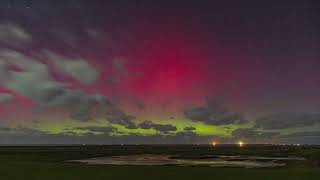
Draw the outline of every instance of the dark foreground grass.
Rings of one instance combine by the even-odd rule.
[[[208,179],[235,180],[235,179],[246,180],[313,180],[320,179],[320,169],[312,168],[292,168],[270,169],[254,169],[232,168],[220,168],[198,167],[186,167],[164,166],[120,166],[98,165],[72,164],[65,163],[23,162],[16,161],[14,162],[7,162],[1,162],[0,168],[1,178],[3,180],[101,180],[106,179],[122,180],[133,179],[142,180],[147,179],[153,180],[176,179],[190,180],[199,179],[205,180]]]
[[[142,180],[146,179],[151,180],[179,179],[188,180],[196,180],[194,179],[209,180],[217,179],[224,180],[314,180],[320,179],[320,168],[315,164],[310,161],[302,163],[292,163],[289,167],[279,168],[255,169],[233,168],[188,167],[166,166],[127,166],[105,165],[91,165],[65,162],[68,159],[74,159],[86,157],[93,157],[102,155],[123,154],[127,152],[140,154],[145,153],[145,149],[137,148],[134,150],[120,150],[116,148],[107,151],[94,148],[77,150],[74,146],[73,149],[67,147],[58,149],[48,147],[46,148],[15,149],[5,148],[0,149],[0,179],[3,180],[105,180],[124,180],[133,179]],[[317,150],[312,150],[308,149],[302,151],[300,150],[294,153],[300,152],[302,156],[310,156],[310,154],[319,154]],[[180,154],[194,154],[193,150],[179,150]],[[217,153],[229,150],[231,149],[220,149]],[[156,148],[155,152],[160,153],[159,148]],[[251,154],[249,150],[243,154]],[[175,154],[179,154],[175,148]]]

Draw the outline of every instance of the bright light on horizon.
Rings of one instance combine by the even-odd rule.
[[[244,146],[244,142],[243,141],[239,141],[238,144],[241,148],[242,147]]]

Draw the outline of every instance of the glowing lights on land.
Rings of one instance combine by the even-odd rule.
[[[244,142],[243,141],[239,141],[238,143],[239,147],[243,147],[244,146]]]
[[[210,144],[212,144],[212,146],[216,146],[217,144],[218,143],[214,141]]]

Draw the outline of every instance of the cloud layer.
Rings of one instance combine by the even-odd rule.
[[[315,125],[316,124],[320,124],[320,113],[314,113],[294,112],[287,112],[283,113],[279,113],[271,114],[267,116],[259,118],[255,121],[257,129],[258,128],[267,129],[278,129],[297,128],[301,128]]]
[[[154,123],[151,121],[145,121],[141,123],[137,126],[140,128],[145,129],[153,129],[162,133],[168,133],[172,132],[177,131],[177,128],[175,126],[168,124],[162,125],[164,124],[158,124]]]
[[[206,100],[206,107],[196,107],[185,110],[184,113],[185,117],[192,120],[193,121],[197,121],[212,125],[221,125],[236,124],[243,123],[244,119],[242,115],[238,113],[232,112],[227,109],[220,98],[216,97],[208,97]]]

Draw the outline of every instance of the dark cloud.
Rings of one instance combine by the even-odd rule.
[[[109,126],[105,127],[99,126],[89,126],[85,127],[81,127],[73,128],[73,130],[77,130],[88,131],[94,133],[107,133],[116,132],[116,129],[113,127]]]
[[[259,118],[255,121],[256,125],[257,128],[268,129],[277,129],[296,128],[300,128],[314,125],[320,123],[320,113],[312,113],[292,112],[286,112],[284,113],[279,113],[271,114],[265,117]]]
[[[279,136],[282,138],[293,138],[297,137],[304,138],[302,137],[306,138],[311,137],[320,138],[320,131],[311,131],[307,132],[298,132],[286,135]]]
[[[8,132],[12,131],[12,128],[4,126],[0,126],[0,133]]]
[[[273,138],[279,135],[279,133],[277,132],[265,132],[257,131],[256,129],[252,128],[240,128],[242,129],[237,129],[233,131],[231,136],[234,138],[242,138],[246,139],[261,138]]]
[[[320,131],[311,131],[307,132],[305,131],[303,132],[297,132],[289,134],[279,136],[278,138],[281,143],[300,144],[298,143],[309,144],[320,144]]]
[[[111,123],[122,125],[129,129],[137,129],[137,125],[132,121],[136,118],[134,116],[128,115],[123,111],[115,106],[111,108],[105,113],[107,113],[106,116],[107,121],[109,121]]]
[[[74,119],[82,121],[87,121],[95,119],[97,117],[105,118],[109,123],[121,125],[129,129],[136,129],[138,128],[136,124],[134,122],[135,116],[129,115],[110,101],[109,100],[109,99],[104,96],[98,95],[89,95],[82,97],[81,102],[79,105],[79,107],[76,112],[70,115]]]
[[[238,138],[251,138],[257,136],[259,134],[255,129],[249,128],[245,128],[247,129],[237,129],[233,131],[232,132],[232,136]]]
[[[103,112],[114,106],[107,97],[97,94],[86,94],[81,91],[77,90],[56,89],[46,90],[46,94],[42,98],[42,102],[46,102],[42,104],[42,109],[49,109],[52,107],[63,107],[70,112],[70,117],[76,120],[85,121],[92,120],[94,117],[103,116]],[[94,114],[92,110],[98,110],[98,109],[102,112],[99,114]]]
[[[91,116],[89,111],[78,111],[80,112],[76,112],[70,115],[70,118],[77,120],[84,121],[89,121],[93,119],[93,117]]]
[[[188,131],[187,132],[196,130],[196,128],[191,126],[190,127],[186,127],[185,126],[184,131]]]
[[[218,125],[237,124],[242,123],[244,122],[244,118],[241,114],[229,111],[225,106],[223,102],[220,98],[218,98],[210,97],[206,99],[206,107],[198,107],[190,108],[184,111],[184,113],[185,117],[192,120],[193,121],[197,121],[212,125]]]
[[[251,128],[245,129],[238,129],[233,132],[231,137],[226,137],[207,135],[200,135],[190,131],[186,131],[167,134],[145,135],[134,133],[124,134],[120,136],[112,135],[113,132],[117,132],[117,129],[109,126],[104,127],[96,126],[78,127],[66,129],[66,131],[59,133],[52,133],[28,127],[11,127],[4,125],[0,125],[0,144],[85,144],[99,144],[103,143],[112,144],[143,144],[147,143],[158,144],[168,144],[205,143],[205,144],[210,143],[213,139],[218,140],[221,142],[226,142],[233,143],[240,139],[245,139],[247,143],[263,143],[267,142],[282,143],[297,143],[302,141],[306,143],[315,144],[319,144],[319,132],[300,132],[287,135],[279,135],[278,133],[258,132]],[[73,130],[88,131],[84,133],[77,133]]]
[[[109,100],[107,97],[97,94],[93,95],[90,95],[82,96],[79,102],[80,102],[79,107],[75,112],[70,115],[71,118],[82,121],[88,121],[93,119],[96,117],[103,117],[103,113],[114,107],[114,106]],[[95,113],[92,111],[95,110]]]
[[[47,132],[32,128],[21,126],[15,127],[11,127],[6,125],[4,126],[0,126],[0,133],[2,136],[9,135],[32,135],[47,134]]]
[[[158,124],[154,123],[151,121],[145,121],[141,123],[138,126],[139,128],[144,129],[153,129],[158,131],[162,133],[167,133],[175,131],[177,131],[177,128],[175,126],[168,124],[162,125],[164,124]]]
[[[72,128],[60,133],[55,134],[26,127],[13,128],[5,126],[0,126],[0,144],[103,144],[143,144],[147,143],[156,144],[174,144],[197,143],[208,143],[214,136],[200,136],[195,133],[191,132],[183,132],[168,134],[144,135],[135,133],[125,134],[120,136],[116,136],[109,134],[116,131],[116,129],[109,127],[99,127],[93,126],[83,127],[79,127],[73,128],[78,130],[89,131],[85,133],[76,134]]]

